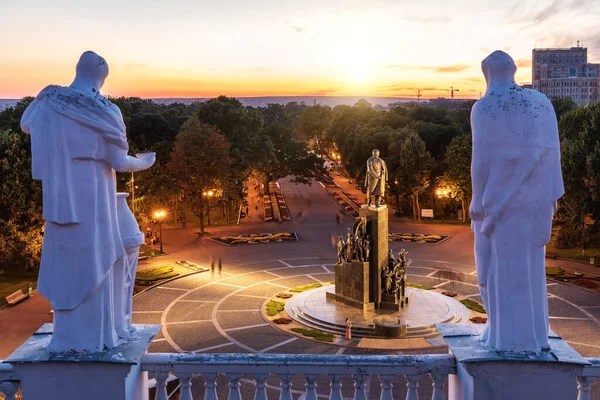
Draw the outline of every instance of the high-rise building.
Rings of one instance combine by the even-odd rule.
[[[588,63],[587,48],[577,46],[569,48],[539,48],[533,49],[532,78],[533,89],[540,91],[550,98],[570,98],[579,105],[584,105],[600,100],[600,63]]]

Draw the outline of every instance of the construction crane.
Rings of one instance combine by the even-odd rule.
[[[452,99],[454,99],[454,92],[457,92],[461,90],[457,89],[454,89],[453,85],[452,87],[451,85],[449,92],[450,90],[451,98]]]

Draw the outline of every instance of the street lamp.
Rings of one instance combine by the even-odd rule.
[[[162,220],[166,214],[165,211],[158,211],[154,213],[154,217],[159,221],[160,241],[160,253],[163,254],[163,244],[162,225]]]
[[[212,225],[211,224],[210,217],[210,199],[214,196],[214,192],[213,190],[209,190],[202,193],[207,199],[207,205],[208,209],[207,218],[208,226]]]

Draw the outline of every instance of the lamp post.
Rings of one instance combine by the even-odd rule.
[[[166,214],[165,211],[158,211],[154,213],[154,217],[159,221],[160,249],[160,253],[163,254],[163,244],[162,225],[162,220]]]
[[[211,226],[210,215],[210,199],[214,196],[214,192],[213,190],[209,190],[202,193],[205,198],[207,198],[207,205],[208,209],[207,216],[207,222],[208,226]]]
[[[444,198],[445,200],[448,196],[449,197],[450,192],[448,189],[444,188],[438,188],[435,193],[440,200],[442,200],[442,224],[443,222],[443,217],[445,216],[444,203]]]

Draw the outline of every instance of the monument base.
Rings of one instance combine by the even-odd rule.
[[[342,302],[347,305],[365,310],[370,310],[375,308],[375,302],[370,298],[369,283],[369,278],[370,262],[353,261],[335,265],[335,294],[331,293],[327,293],[327,298]]]
[[[436,326],[449,346],[449,353],[455,355],[457,362],[457,374],[449,376],[449,400],[507,399],[514,400],[529,400],[533,399],[556,400],[576,399],[576,377],[583,372],[583,366],[590,364],[563,340],[553,333],[549,336],[550,350],[537,354],[519,354],[495,351],[484,346],[479,339],[484,325],[437,324]]]
[[[399,300],[397,296],[392,294],[387,294],[381,293],[381,300],[379,308],[384,309],[398,311],[408,305],[410,296],[412,292],[408,292],[408,293],[403,300]]]
[[[135,330],[129,340],[112,349],[96,353],[50,353],[46,349],[51,337],[53,324],[45,324],[38,331],[5,360],[13,366],[20,378],[23,398],[30,400],[62,399],[111,400],[148,400],[147,372],[141,370],[140,360],[146,352],[149,345],[160,329],[162,325],[133,325]]]
[[[375,302],[362,302],[336,293],[326,292],[326,299],[331,300],[337,301],[349,306],[367,311],[374,310],[375,308]]]

